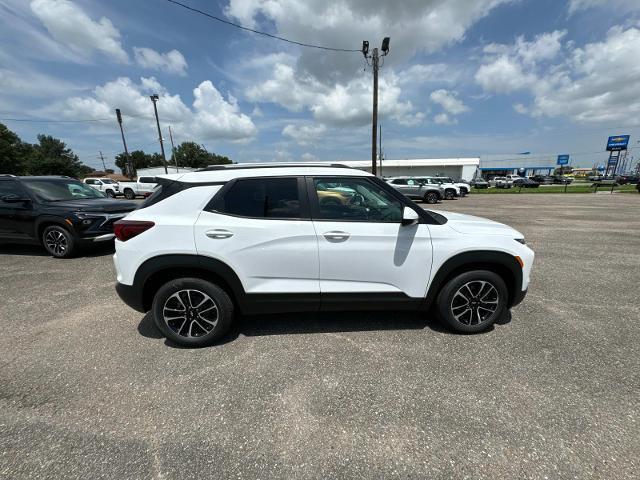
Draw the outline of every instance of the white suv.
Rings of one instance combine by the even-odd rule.
[[[141,312],[152,311],[155,324],[170,339],[182,345],[199,346],[210,344],[226,333],[237,310],[244,314],[275,312],[345,310],[427,310],[432,304],[441,319],[457,332],[477,332],[485,329],[525,297],[534,256],[520,233],[503,224],[467,215],[424,210],[377,177],[365,172],[336,165],[291,164],[217,166],[203,171],[159,177],[156,192],[137,210],[115,224],[117,291],[125,303]]]

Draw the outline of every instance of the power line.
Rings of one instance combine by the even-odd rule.
[[[90,119],[68,120],[42,119],[36,119],[14,118],[0,118],[0,120],[5,121],[23,122],[40,123],[78,123],[101,122],[112,121],[112,119]]]
[[[247,31],[257,34],[289,43],[304,47],[313,48],[323,50],[339,52],[361,52],[361,50],[355,49],[350,49],[336,48],[317,45],[300,42],[292,40],[265,32],[249,28],[224,19],[187,5],[186,5],[175,0],[165,0],[170,3],[174,4],[193,12],[207,17],[213,20]]]

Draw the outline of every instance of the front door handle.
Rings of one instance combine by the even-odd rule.
[[[229,238],[233,236],[233,233],[227,230],[221,229],[212,229],[214,230],[209,230],[205,232],[205,235],[210,238],[215,239],[224,239]]]
[[[340,231],[331,231],[323,234],[323,235],[327,240],[332,241],[346,241],[350,236],[350,234],[346,232]]]

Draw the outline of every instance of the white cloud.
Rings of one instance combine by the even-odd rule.
[[[174,131],[186,138],[193,138],[199,141],[212,140],[246,141],[254,137],[257,130],[250,117],[240,112],[236,99],[230,95],[225,99],[209,80],[204,81],[193,90],[194,100],[192,108],[185,105],[179,95],[172,95],[154,78],[142,78],[138,85],[126,77],[122,77],[95,88],[92,96],[71,98],[62,103],[49,107],[50,111],[56,110],[68,118],[91,118],[100,119],[113,117],[115,108],[121,108],[127,123],[127,128],[142,129],[154,128],[153,110],[149,94],[157,93],[161,96],[157,105],[161,121],[164,125],[171,124]]]
[[[486,92],[501,93],[508,93],[528,87],[536,79],[532,75],[524,72],[521,64],[516,59],[503,55],[494,60],[489,63],[481,65],[475,75],[475,80]]]
[[[496,58],[489,56],[488,61],[480,67],[475,76],[476,81],[488,92],[507,93],[519,90],[529,92],[533,99],[531,106],[516,104],[513,108],[519,113],[550,117],[567,116],[580,123],[622,122],[636,125],[640,124],[640,98],[637,94],[637,86],[640,82],[640,63],[634,61],[640,48],[640,29],[636,27],[624,28],[619,26],[611,28],[603,41],[591,43],[577,49],[570,41],[561,48],[553,41],[545,43],[548,48],[540,47],[535,55],[528,57],[522,53],[525,44],[532,45],[519,38],[514,45],[501,49],[501,55]],[[554,38],[559,42],[565,34],[553,32],[557,35],[548,34],[547,39]],[[563,56],[554,63],[548,61],[557,57],[563,51]],[[541,42],[531,42],[539,46]]]
[[[617,10],[622,9],[626,11],[640,10],[640,5],[637,0],[570,0],[569,5],[569,13],[572,14],[578,11],[596,7],[613,8]]]
[[[97,21],[92,20],[82,9],[75,4],[67,0],[33,0],[30,5],[32,12],[43,24],[50,34],[55,40],[87,60],[94,52],[98,51],[120,63],[128,63],[130,59],[120,43],[120,33],[110,20],[104,17]]]
[[[301,155],[302,160],[307,161],[313,162],[318,160],[318,157],[315,155],[308,152],[305,152],[305,153]]]
[[[441,106],[446,113],[453,115],[457,115],[469,111],[469,109],[462,101],[457,98],[457,92],[453,92],[442,89],[431,92],[430,97],[433,102]]]
[[[439,113],[441,114],[437,114],[434,118],[434,122],[437,124],[443,125],[447,125],[456,124],[457,120],[454,118],[450,118],[450,116],[446,113]]]
[[[316,142],[323,137],[327,130],[327,128],[323,125],[304,125],[298,126],[291,124],[287,124],[282,131],[282,135],[292,138],[300,145],[308,145]]]
[[[182,76],[186,76],[187,63],[182,53],[175,49],[165,53],[158,52],[150,48],[142,47],[133,47],[135,62],[142,67],[177,74]]]
[[[258,102],[269,102],[276,103],[291,111],[300,111],[305,107],[312,103],[317,92],[325,89],[319,82],[310,77],[296,78],[295,72],[293,67],[282,63],[278,63],[274,65],[272,77],[257,84],[249,88],[247,92],[247,96],[250,100]]]
[[[398,3],[385,0],[231,0],[225,11],[228,17],[238,20],[245,26],[255,27],[264,20],[273,23],[278,34],[310,43],[335,47],[360,49],[362,39],[371,41],[371,48],[378,47],[384,36],[391,35],[391,54],[386,60],[388,65],[397,65],[407,60],[417,52],[433,53],[446,46],[462,40],[467,29],[497,6],[512,0],[406,0]],[[339,54],[306,49],[301,54],[297,68],[301,73],[308,73],[319,79],[344,80],[353,76],[358,71],[354,66],[354,54]]]

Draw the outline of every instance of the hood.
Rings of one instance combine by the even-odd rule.
[[[457,232],[464,234],[498,235],[509,236],[513,238],[524,238],[521,233],[507,225],[484,218],[463,214],[444,211],[433,210],[437,213],[448,219],[447,225]]]
[[[138,203],[129,201],[117,200],[106,198],[97,198],[95,199],[84,199],[50,202],[46,202],[46,206],[50,208],[60,208],[75,211],[112,213],[121,212],[129,212],[134,210],[138,207]]]

